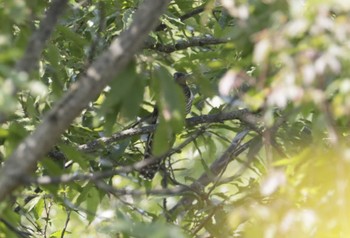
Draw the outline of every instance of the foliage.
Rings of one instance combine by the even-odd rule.
[[[18,190],[0,205],[0,237],[75,237],[79,235],[93,237],[345,237],[350,234],[347,222],[350,211],[349,176],[349,145],[350,81],[349,74],[350,4],[340,0],[308,1],[247,1],[180,0],[171,2],[159,26],[151,33],[143,48],[122,72],[81,114],[65,132],[55,146],[37,166],[35,174],[24,177],[25,187]],[[40,124],[42,118],[79,78],[89,66],[130,23],[140,0],[71,1],[49,41],[35,70],[28,75],[14,71],[16,63],[25,51],[28,42],[50,1],[1,0],[0,5],[0,104],[0,157],[2,166],[20,142]],[[133,166],[143,159],[147,125],[147,120],[136,123],[137,119],[146,118],[152,113],[154,105],[159,105],[160,117],[155,134],[154,155],[163,156],[162,169],[152,181],[144,180]],[[185,121],[184,99],[181,90],[170,76],[177,71],[191,73],[190,87],[195,96],[191,113]],[[249,113],[239,117],[210,121],[207,116],[222,115],[245,108]],[[142,133],[126,134],[134,128],[139,128]],[[220,158],[226,160],[224,166],[217,165]],[[237,147],[232,147],[234,138],[238,141]],[[125,132],[126,136],[118,138],[119,132]],[[229,147],[235,149],[225,157]],[[252,124],[250,116],[256,119]],[[247,130],[247,135],[239,134]]]

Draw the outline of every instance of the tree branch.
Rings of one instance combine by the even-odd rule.
[[[185,14],[179,17],[180,21],[183,21],[187,19],[204,11],[205,9],[205,5],[201,5],[203,6],[200,6]],[[167,25],[163,23],[160,24],[156,27],[155,31],[161,31],[167,28]]]
[[[236,119],[246,124],[251,128],[256,131],[260,131],[259,126],[261,123],[261,119],[255,115],[247,109],[240,109],[235,111],[227,112],[198,116],[187,119],[186,120],[186,126],[190,126],[188,127],[194,126],[200,124],[207,123],[222,122],[228,120],[232,120]]]
[[[26,49],[22,57],[16,64],[14,71],[17,73],[22,72],[26,73],[30,73],[36,66],[44,48],[47,41],[50,37],[54,29],[60,15],[62,15],[67,4],[68,0],[54,0],[49,7],[44,17],[41,21],[38,29],[34,32],[29,41]],[[8,120],[8,116],[4,113],[0,111],[0,125]],[[15,96],[17,89],[14,85],[11,94]],[[12,80],[9,79],[11,84],[13,84]]]
[[[244,131],[236,135],[231,144],[221,157],[216,160],[210,167],[210,169],[208,172],[204,172],[197,180],[192,183],[189,187],[195,191],[201,190],[207,186],[210,183],[216,180],[218,176],[224,171],[229,163],[240,154],[247,149],[248,149],[254,138],[250,140],[243,145],[239,146],[240,143],[248,133],[248,130],[244,130]],[[177,212],[181,207],[187,207],[191,205],[195,197],[191,196],[185,196],[169,211],[173,214]]]
[[[26,179],[27,183],[44,185],[49,184],[62,184],[80,180],[93,182],[101,188],[116,195],[129,195],[138,196],[146,194],[159,195],[182,196],[184,197],[169,211],[173,214],[183,207],[190,206],[195,198],[192,194],[193,192],[200,191],[212,182],[215,182],[224,171],[230,162],[232,162],[237,156],[250,147],[256,138],[250,140],[244,144],[240,145],[244,138],[248,134],[249,130],[247,129],[236,135],[231,144],[221,157],[216,160],[210,167],[209,171],[204,173],[194,182],[189,186],[179,186],[172,189],[151,190],[151,191],[132,190],[118,189],[105,184],[101,179],[108,178],[115,175],[128,173],[137,170],[137,171],[163,158],[163,157],[154,158],[137,162],[129,166],[123,166],[118,169],[107,171],[84,174],[67,174],[56,177],[44,176],[37,178],[32,178]],[[204,131],[198,131],[192,138],[188,138],[185,142],[168,152],[167,155],[175,152],[182,148],[203,132]]]
[[[145,49],[155,50],[157,51],[167,53],[171,53],[176,51],[185,49],[191,47],[214,45],[226,43],[230,41],[230,39],[219,39],[211,37],[206,37],[198,38],[200,37],[196,37],[189,39],[186,41],[183,40],[179,41],[175,44],[169,44],[165,45],[158,43],[153,44],[152,42],[147,42],[144,48]]]
[[[50,37],[54,29],[60,15],[63,14],[65,8],[67,4],[68,0],[54,0],[49,7],[44,18],[41,21],[38,29],[31,37],[25,52],[22,58],[17,62],[16,66],[16,70],[28,73],[33,70],[37,63],[40,57],[45,46],[46,42]]]
[[[31,236],[32,234],[18,230],[16,226],[11,224],[11,223],[3,218],[0,218],[0,222],[2,222],[6,227],[17,235],[17,237],[26,238],[33,237]]]
[[[236,110],[236,111],[214,114],[197,116],[186,119],[186,127],[191,127],[206,123],[216,123],[225,121],[230,120],[235,120],[237,119],[249,126],[252,129],[260,133],[259,124],[261,123],[259,118],[250,112],[246,109]],[[133,128],[122,131],[114,134],[110,137],[102,137],[85,144],[79,146],[78,149],[83,152],[90,153],[94,152],[101,148],[105,147],[107,145],[133,136],[152,133],[156,129],[156,125],[151,125],[138,128]]]
[[[56,103],[52,110],[47,113],[42,122],[30,136],[29,136],[18,146],[0,171],[0,202],[23,182],[21,178],[34,171],[37,163],[54,145],[60,136],[69,126],[74,119],[88,104],[92,100],[96,98],[107,84],[121,72],[136,52],[141,48],[142,44],[150,31],[154,28],[158,21],[160,14],[164,12],[170,0],[145,0],[135,13],[133,22],[127,30],[123,31],[119,37],[113,41],[110,47],[87,69],[86,73],[82,75],[77,83],[73,84],[70,89],[58,103]]]
[[[110,137],[102,137],[100,138],[79,146],[78,148],[79,150],[87,153],[91,153],[107,145],[133,136],[152,133],[156,128],[156,125],[148,125],[150,126],[146,126],[139,128],[135,128],[127,129],[125,130],[114,134]]]
[[[121,166],[117,169],[106,171],[84,174],[64,174],[60,176],[42,176],[38,178],[25,177],[23,182],[27,184],[37,184],[41,185],[54,184],[63,184],[78,180],[89,181],[93,181],[95,182],[105,178],[108,178],[118,174],[124,174],[129,173],[135,171],[139,171],[143,168],[151,164],[158,162],[163,159],[183,149],[187,145],[196,139],[200,135],[206,131],[202,128],[194,133],[177,147],[170,150],[165,154],[161,156],[151,158],[137,162],[131,165],[125,166]]]
[[[99,188],[116,196],[130,195],[135,196],[149,195],[164,196],[182,196],[186,194],[192,193],[192,192],[188,187],[180,185],[170,189],[166,188],[162,189],[144,190],[138,189],[118,189],[110,185],[109,185],[102,181],[98,181],[94,183],[99,187]]]

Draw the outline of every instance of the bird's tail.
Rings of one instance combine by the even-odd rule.
[[[157,160],[157,162],[150,164],[146,166],[140,170],[140,175],[144,178],[148,180],[152,180],[155,175],[159,169],[160,167],[160,161],[158,162]],[[154,132],[148,134],[145,147],[144,155],[144,159],[150,159],[153,157],[152,154],[153,146]],[[155,125],[157,123],[158,115],[158,111],[157,107],[155,107],[152,113],[151,119],[150,122],[151,125]]]

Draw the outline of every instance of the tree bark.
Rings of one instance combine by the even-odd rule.
[[[35,170],[37,162],[53,147],[61,135],[88,104],[92,100],[96,98],[107,84],[119,74],[138,50],[142,47],[142,44],[151,30],[156,27],[159,17],[165,10],[171,0],[145,0],[135,13],[133,22],[128,29],[121,33],[119,37],[113,41],[110,47],[99,57],[96,60],[70,89],[59,102],[57,102],[51,111],[47,113],[42,122],[31,135],[26,138],[16,149],[4,165],[0,172],[0,201],[4,200],[10,193],[24,182],[22,179]]]

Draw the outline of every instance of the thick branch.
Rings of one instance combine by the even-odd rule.
[[[182,40],[177,42],[176,44],[169,44],[165,45],[158,43],[152,44],[154,43],[146,43],[145,47],[143,48],[148,49],[155,50],[161,52],[167,53],[171,53],[176,51],[185,49],[191,47],[204,46],[221,44],[226,43],[230,41],[229,39],[219,39],[211,37],[207,37],[201,38],[195,37],[197,38],[192,38],[185,41]]]
[[[122,71],[135,53],[140,49],[147,35],[155,26],[161,13],[164,12],[170,0],[145,0],[134,14],[134,20],[130,27],[120,35],[120,37],[112,42],[111,46],[90,66],[85,74],[81,76],[78,82],[71,87],[69,91],[63,97],[44,118],[42,122],[31,135],[26,138],[16,149],[4,165],[0,172],[0,202],[24,181],[20,179],[34,170],[38,161],[50,150],[64,131],[89,102],[97,97],[106,85]]]

